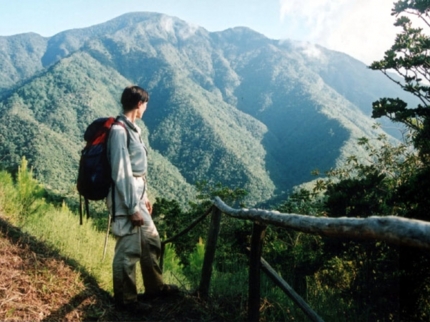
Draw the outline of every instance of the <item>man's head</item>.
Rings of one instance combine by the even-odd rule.
[[[121,102],[123,109],[124,112],[128,112],[134,109],[138,108],[138,104],[139,102],[143,102],[144,103],[149,101],[149,94],[142,88],[138,86],[129,86],[124,89],[124,90],[121,97]]]

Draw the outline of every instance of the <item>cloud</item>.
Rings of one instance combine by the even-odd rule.
[[[172,17],[168,16],[163,16],[161,19],[160,23],[164,30],[169,33],[173,35],[175,35],[179,37],[183,40],[193,36],[199,28],[200,27],[196,25],[191,23],[188,23],[184,21],[178,22],[178,20]],[[179,28],[177,25],[175,25],[179,23],[180,24]]]
[[[281,21],[286,20],[288,24],[292,24],[295,28],[299,28],[307,31],[309,40],[313,40],[320,39],[324,34],[331,33],[338,23],[339,19],[344,15],[345,7],[349,0],[280,0],[280,15]]]
[[[330,49],[344,52],[368,64],[375,60],[382,59],[385,51],[393,44],[395,35],[399,30],[392,25],[396,19],[390,15],[394,0],[280,0],[280,19],[285,29],[285,37],[319,44]]]
[[[169,33],[174,33],[174,29],[173,24],[174,26],[174,21],[172,17],[166,16],[162,16],[160,23],[160,24],[164,29],[165,30]]]
[[[324,61],[326,57],[325,56],[321,51],[315,44],[303,41],[297,41],[291,44],[291,45],[295,47],[295,49],[300,51],[309,58],[315,59],[317,60]],[[282,43],[282,39],[280,42]]]

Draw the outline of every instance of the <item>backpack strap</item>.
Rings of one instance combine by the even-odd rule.
[[[79,194],[79,205],[80,221],[80,225],[83,225],[83,216],[82,201],[82,196],[83,195]]]
[[[80,221],[80,225],[83,225],[83,216],[84,210],[85,210],[87,217],[87,219],[90,217],[89,212],[89,201],[86,197],[81,197],[83,196],[80,194],[79,195],[79,207]],[[83,204],[82,199],[83,198],[84,198],[84,205]],[[85,207],[85,209],[84,208],[83,210],[83,206]]]
[[[111,125],[115,125],[114,124],[122,126],[125,130],[127,135],[127,148],[129,148],[130,144],[130,135],[128,130],[126,126],[123,122],[119,121],[120,116],[117,116],[114,123]]]

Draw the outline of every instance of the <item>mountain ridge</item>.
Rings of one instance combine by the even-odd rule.
[[[31,55],[25,51],[25,40],[17,57],[1,47],[0,57],[6,57],[0,71],[6,81],[0,84],[0,108],[3,112],[2,120],[8,119],[13,124],[25,119],[34,126],[42,124],[53,132],[44,129],[41,135],[46,137],[67,136],[68,143],[59,144],[56,161],[44,160],[48,155],[29,149],[29,142],[4,144],[0,151],[6,157],[0,160],[0,167],[12,169],[17,165],[17,156],[25,155],[38,166],[36,173],[43,181],[62,190],[67,186],[59,184],[57,178],[67,182],[70,191],[77,165],[82,134],[87,124],[97,116],[118,114],[120,91],[130,83],[141,84],[150,94],[150,101],[142,124],[147,142],[156,159],[152,165],[159,173],[150,174],[155,195],[186,200],[194,195],[192,185],[201,180],[244,188],[250,192],[248,202],[261,203],[285,196],[296,186],[312,179],[311,171],[317,168],[323,171],[338,165],[348,154],[361,152],[354,142],[361,136],[374,137],[384,132],[372,128],[374,121],[370,119],[368,102],[378,99],[377,95],[384,92],[401,94],[390,81],[371,71],[362,63],[346,55],[317,46],[284,40],[272,40],[244,26],[213,33],[174,17],[147,12],[126,14],[101,24],[90,27],[65,31],[48,38],[34,35],[20,37],[40,44],[38,50]],[[19,134],[4,125],[0,130],[0,143],[19,139]],[[25,117],[18,112],[18,118],[11,118],[10,110],[21,110],[28,113]],[[29,67],[20,73],[20,69],[26,62]],[[8,36],[9,43],[18,37]],[[4,37],[0,37],[0,44],[6,43]]]

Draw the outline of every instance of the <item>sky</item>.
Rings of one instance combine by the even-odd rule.
[[[163,13],[202,27],[209,31],[219,31],[238,26],[246,26],[272,39],[288,39],[297,40],[309,45],[318,44],[327,48],[345,53],[367,64],[383,59],[384,52],[390,48],[399,29],[393,26],[395,19],[390,13],[395,0],[231,0],[60,0],[0,0],[0,36],[7,36],[29,32],[35,32],[45,37],[49,37],[66,30],[87,27],[105,22],[126,13],[147,11]]]

